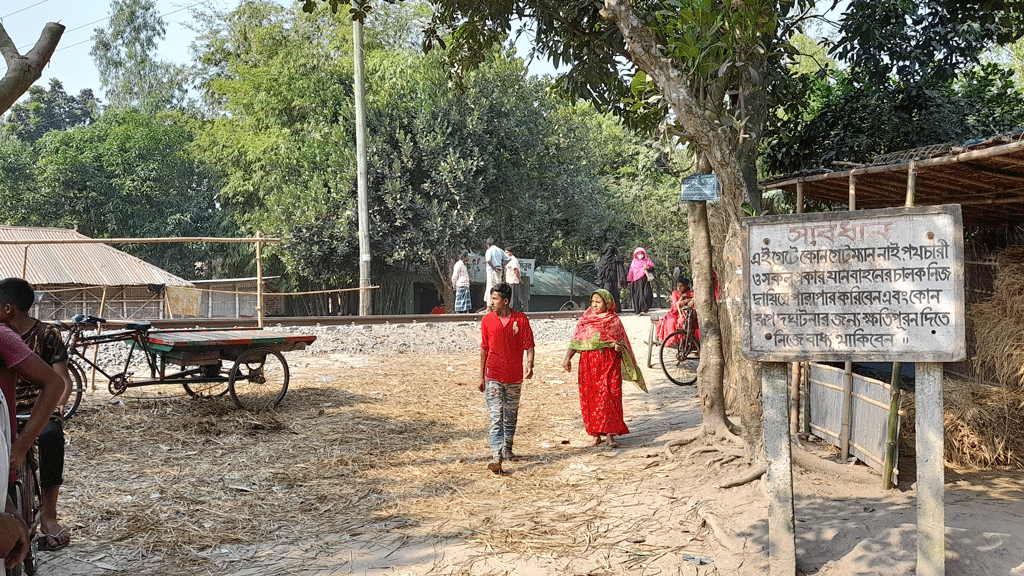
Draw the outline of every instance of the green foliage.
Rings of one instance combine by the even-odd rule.
[[[39,86],[33,86],[28,89],[29,100],[13,105],[7,117],[5,131],[26,142],[35,142],[47,132],[57,130],[57,131],[92,123],[98,113],[99,100],[94,96],[91,89],[83,89],[77,97],[66,94],[61,81],[51,78],[49,90]]]
[[[616,192],[622,166],[637,164],[627,151],[641,146],[616,123],[583,106],[568,106],[551,94],[545,82],[529,77],[521,61],[495,52],[462,79],[462,90],[453,89],[440,54],[421,55],[383,39],[407,37],[402,32],[374,26],[407,26],[408,18],[373,18],[367,18],[367,38],[379,38],[366,53],[369,225],[374,263],[385,277],[398,277],[411,268],[432,273],[439,284],[449,275],[452,258],[463,248],[482,252],[483,239],[492,235],[524,256],[547,262],[582,262],[606,240],[634,241],[638,224],[628,217]],[[354,148],[350,25],[326,11],[310,16],[293,13],[268,3],[246,3],[202,36],[199,49],[205,69],[207,100],[226,112],[214,120],[198,144],[203,153],[229,174],[221,199],[245,229],[283,236],[287,242],[273,249],[298,285],[325,286],[354,283],[357,278]]]
[[[1008,44],[1024,35],[1024,5],[1018,0],[988,0],[970,3],[953,0],[852,0],[840,26],[840,37],[832,51],[836,57],[848,63],[875,84],[882,83],[891,75],[910,83],[944,82],[952,79],[962,71],[976,64],[993,44]]]
[[[954,81],[931,80],[924,84],[903,84],[893,81],[879,86],[849,74],[837,73],[834,79],[818,79],[809,90],[808,106],[803,115],[779,118],[764,141],[763,162],[766,173],[779,174],[820,167],[831,167],[831,161],[866,162],[881,154],[948,142],[960,143],[972,139],[984,138],[1024,126],[1024,96],[1014,88],[1012,72],[995,64],[989,63],[972,68]]]
[[[217,205],[218,178],[207,165],[190,154],[188,147],[192,138],[188,130],[174,123],[173,118],[155,119],[134,111],[108,112],[93,125],[45,134],[36,144],[35,181],[21,186],[17,196],[5,200],[19,211],[5,212],[5,224],[74,228],[88,237],[236,236],[237,232]],[[223,258],[229,250],[219,245],[162,244],[125,246],[124,250],[182,277],[193,278],[216,272],[209,266],[214,258]],[[196,264],[206,263],[203,269],[197,271]]]
[[[182,106],[187,96],[184,67],[167,62],[159,61],[154,58],[158,42],[166,36],[165,23],[157,10],[155,0],[112,0],[109,30],[95,29],[93,38],[94,44],[90,52],[96,64],[102,86],[111,105],[115,107],[136,107],[151,113]]]

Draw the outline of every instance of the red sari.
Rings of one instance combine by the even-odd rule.
[[[674,290],[671,295],[671,304],[667,313],[658,323],[656,327],[656,340],[663,343],[673,332],[684,328],[684,320],[679,313],[679,302],[682,296],[679,290]],[[694,295],[692,291],[688,291],[686,295],[692,302]],[[673,344],[678,337],[671,340],[667,345]]]
[[[614,300],[606,290],[597,290],[608,306],[609,312],[598,314],[588,309],[578,323],[570,348],[580,352],[578,367],[578,383],[581,411],[587,434],[594,436],[607,434],[616,435],[628,434],[629,430],[624,421],[622,398],[622,387],[623,377],[634,381],[642,390],[647,391],[642,375],[637,367],[624,327],[614,312]],[[615,351],[613,347],[618,342],[623,348],[621,354]]]

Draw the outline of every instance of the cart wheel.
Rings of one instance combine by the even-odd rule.
[[[229,390],[229,386],[224,381],[204,382],[181,383],[188,395],[194,398],[208,398],[221,397],[227,394]],[[204,370],[200,373],[205,377],[214,377],[220,374],[220,364],[214,365],[203,366]]]
[[[84,371],[74,360],[68,360],[68,368],[72,383],[72,389],[64,410],[63,417],[68,420],[75,413],[81,402],[86,378]]]
[[[240,407],[251,410],[261,410],[271,408],[278,405],[284,397],[288,387],[289,373],[286,361],[281,353],[271,348],[254,348],[244,352],[237,360],[230,372],[229,381],[229,388],[232,398]]]

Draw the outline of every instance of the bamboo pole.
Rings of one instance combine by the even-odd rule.
[[[849,453],[852,423],[852,406],[853,382],[852,361],[846,361],[844,367],[844,379],[842,409],[842,421],[840,435],[840,443],[841,457],[844,462],[849,458]],[[849,210],[852,211],[856,210],[856,175],[851,171],[849,178]]]
[[[92,361],[93,365],[91,370],[90,383],[90,392],[96,392],[96,365],[98,357],[98,346],[93,346],[93,357]],[[107,286],[102,286],[102,293],[99,314],[102,318],[104,315],[104,310],[107,297]],[[101,334],[103,327],[102,323],[97,323],[97,335]]]
[[[895,488],[896,484],[892,478],[896,475],[894,469],[896,465],[898,429],[899,425],[899,407],[901,399],[901,392],[899,385],[901,378],[902,364],[895,361],[892,365],[892,372],[890,386],[890,402],[886,438],[886,447],[883,471],[883,489]]]
[[[257,305],[258,327],[263,329],[264,325],[263,287],[262,252],[261,232],[257,232],[256,249],[257,281]]]
[[[897,483],[892,480],[896,474],[894,468],[897,464],[899,417],[899,408],[901,400],[901,391],[899,387],[902,371],[902,362],[893,362],[892,367],[892,373],[890,385],[890,396],[889,417],[887,422],[885,458],[883,472],[883,489],[895,488]],[[916,191],[917,161],[913,160],[909,163],[907,179],[907,187],[905,203],[905,207],[911,207],[915,205]]]
[[[21,277],[22,279],[26,279],[27,273],[27,265],[29,245],[26,245],[24,249],[23,265],[23,269]]]
[[[791,375],[789,404],[790,412],[790,435],[796,437],[800,432],[801,428],[799,418],[800,413],[801,369],[801,362],[791,362]],[[802,183],[798,183],[796,195],[796,213],[803,213],[803,188]]]

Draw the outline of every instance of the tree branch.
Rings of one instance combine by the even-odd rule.
[[[59,42],[65,29],[63,25],[56,23],[47,23],[34,47],[24,57],[19,53],[15,44],[6,32],[5,28],[0,23],[0,52],[3,56],[8,68],[6,75],[0,81],[0,113],[6,112],[31,85],[42,76],[43,69],[49,61]]]
[[[601,14],[614,22],[621,32],[633,62],[650,77],[661,90],[672,109],[680,118],[678,125],[684,132],[684,137],[705,150],[708,146],[707,137],[716,131],[716,126],[709,122],[703,108],[693,96],[693,91],[684,72],[671,61],[660,53],[657,41],[652,31],[637,17],[630,0],[605,0]]]

